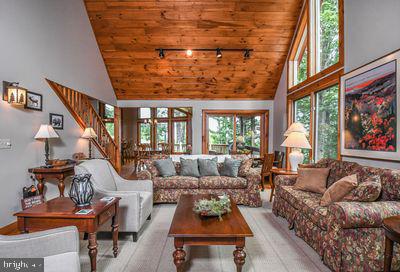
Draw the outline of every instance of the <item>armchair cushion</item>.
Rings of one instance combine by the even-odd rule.
[[[400,202],[384,201],[378,201],[376,202],[338,202],[333,204],[328,207],[328,213],[331,218],[329,219],[330,223],[337,225],[343,229],[351,228],[381,227],[383,220],[388,217],[398,215],[400,214]]]

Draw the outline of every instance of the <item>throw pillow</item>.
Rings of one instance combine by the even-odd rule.
[[[197,159],[191,160],[193,159],[188,159],[180,158],[181,168],[181,176],[185,176],[200,177],[199,169],[198,165],[198,161]]]
[[[330,168],[298,168],[298,176],[293,188],[299,190],[307,191],[317,193],[323,194],[326,190],[327,179],[329,174]]]
[[[221,175],[224,176],[234,177],[238,177],[239,169],[241,165],[242,162],[240,160],[236,160],[228,158],[225,158],[225,160],[223,166],[221,170]]]
[[[327,206],[332,203],[337,202],[339,202],[348,194],[355,188],[356,188],[358,183],[357,180],[357,176],[358,175],[354,174],[342,178],[329,187],[325,192],[321,200],[321,205],[323,206]]]
[[[351,191],[348,195],[346,195],[344,199],[348,201],[370,202],[376,201],[379,198],[382,188],[380,175],[374,175],[369,177],[364,181],[358,184],[358,186]]]
[[[199,170],[200,176],[219,176],[218,167],[217,162],[218,164],[218,158],[216,157],[212,159],[203,159],[199,158],[198,160]]]
[[[171,158],[167,158],[169,159],[164,159],[156,160],[154,161],[154,165],[155,165],[158,171],[162,177],[166,177],[175,176],[177,175],[175,167],[173,162]]]
[[[238,175],[242,177],[245,177],[250,170],[253,163],[253,159],[252,158],[249,158],[242,160],[239,169]]]

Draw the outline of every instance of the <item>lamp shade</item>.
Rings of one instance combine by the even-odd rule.
[[[291,132],[285,140],[281,145],[281,146],[285,147],[298,148],[311,149],[311,147],[308,140],[307,139],[305,134],[301,132]]]
[[[37,133],[34,138],[37,139],[44,139],[55,138],[59,138],[58,134],[56,133],[51,125],[42,124],[39,129]]]
[[[308,133],[306,129],[303,124],[299,122],[295,122],[294,124],[293,122],[284,134],[284,136],[289,136],[290,133],[294,132],[298,132],[306,134]]]
[[[97,138],[97,135],[93,129],[94,128],[89,127],[85,129],[84,132],[81,137],[84,138],[89,139],[93,138]]]

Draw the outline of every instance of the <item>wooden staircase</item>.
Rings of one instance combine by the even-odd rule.
[[[46,79],[47,82],[63,103],[75,119],[82,129],[89,127],[93,128],[97,135],[97,139],[93,139],[92,143],[96,146],[102,155],[109,160],[116,170],[120,170],[120,152],[118,143],[118,134],[119,126],[115,126],[115,141],[108,132],[102,119],[92,105],[88,96],[82,93],[69,88],[48,79]],[[115,108],[117,113],[119,111]]]

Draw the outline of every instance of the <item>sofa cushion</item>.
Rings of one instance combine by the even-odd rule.
[[[326,190],[326,184],[330,169],[328,168],[299,168],[298,171],[298,177],[296,182],[294,186],[295,189],[323,194]]]
[[[241,164],[241,161],[239,160],[232,159],[226,158],[222,168],[221,171],[221,175],[224,176],[234,177],[238,177],[239,168]]]
[[[323,206],[327,206],[331,204],[332,203],[341,201],[341,200],[355,188],[356,188],[358,184],[357,179],[357,174],[352,174],[354,175],[347,176],[343,178],[336,182],[326,190],[322,197],[321,201],[321,205]]]
[[[196,159],[188,159],[180,158],[180,162],[181,168],[180,175],[183,176],[200,177],[199,169],[198,164],[198,160]]]
[[[344,199],[348,201],[370,202],[376,201],[380,195],[382,187],[381,182],[380,176],[376,175],[372,175],[367,178],[363,181],[359,183],[357,187],[352,190],[348,195],[346,195]]]
[[[173,176],[169,177],[155,177],[153,180],[153,185],[154,189],[198,189],[199,187],[199,179],[195,177],[185,176]]]
[[[245,189],[247,186],[247,180],[243,178],[239,177],[233,178],[235,177],[219,176],[206,176],[204,177],[200,177],[199,182],[199,188],[202,189]]]
[[[198,164],[200,176],[219,176],[218,167],[217,163],[218,161],[217,157],[216,157],[212,159],[205,159],[199,158],[198,160]]]
[[[280,186],[277,191],[277,195],[285,200],[293,207],[306,216],[316,225],[323,230],[327,230],[327,207],[320,206],[321,195],[320,194],[304,191],[294,189],[293,186]]]
[[[171,158],[167,158],[169,159],[165,159],[155,160],[154,163],[155,166],[162,177],[175,176],[177,175],[175,168],[175,166]]]

